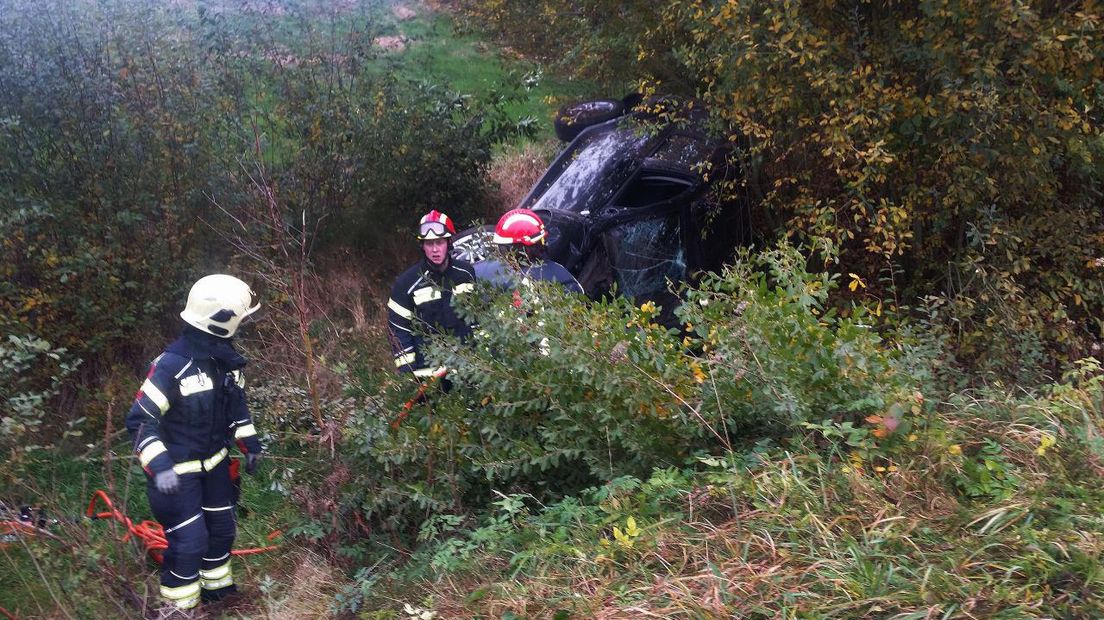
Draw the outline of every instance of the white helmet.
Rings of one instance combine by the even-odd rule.
[[[251,305],[255,294],[246,283],[235,277],[222,274],[214,274],[199,279],[191,288],[185,309],[180,313],[182,319],[193,326],[205,332],[224,338],[232,337],[242,320],[259,309],[261,304]]]

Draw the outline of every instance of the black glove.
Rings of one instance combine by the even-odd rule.
[[[155,486],[159,492],[170,495],[174,494],[178,491],[180,480],[178,474],[172,468],[159,472],[154,475],[154,482]]]
[[[245,472],[250,475],[255,475],[260,459],[261,461],[262,453],[249,453],[245,455],[246,457]]]

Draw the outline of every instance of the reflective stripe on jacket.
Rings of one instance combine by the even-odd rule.
[[[459,317],[452,305],[453,296],[473,291],[475,279],[472,264],[451,258],[448,266],[442,273],[432,270],[427,261],[423,259],[400,275],[394,283],[388,303],[389,328],[392,336],[395,366],[400,372],[410,372],[421,375],[431,372],[424,357],[423,335],[418,332],[451,334],[465,339],[471,332],[471,326]]]
[[[125,425],[131,436],[141,465],[149,471],[160,472],[172,467],[180,474],[212,468],[227,455],[226,448],[236,440],[245,452],[261,452],[262,448],[246,404],[242,368],[246,361],[234,351],[229,341],[219,342],[217,338],[188,326],[184,334],[155,359],[126,417]]]

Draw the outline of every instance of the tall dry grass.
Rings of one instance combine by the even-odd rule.
[[[554,140],[540,142],[529,142],[503,150],[493,158],[488,173],[488,178],[494,188],[489,201],[486,206],[487,210],[483,215],[486,223],[493,224],[502,213],[516,207],[543,174],[554,157],[564,145]]]

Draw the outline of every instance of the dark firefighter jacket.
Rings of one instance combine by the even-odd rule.
[[[451,258],[448,267],[442,272],[437,272],[430,268],[430,264],[424,259],[407,270],[396,279],[388,303],[390,331],[392,335],[395,366],[400,372],[411,372],[418,377],[428,377],[436,370],[428,367],[424,355],[423,336],[420,332],[451,334],[464,339],[471,334],[471,326],[459,317],[452,305],[453,296],[473,292],[475,278],[472,264]]]
[[[172,468],[179,474],[210,470],[227,456],[229,446],[234,440],[243,452],[262,452],[262,447],[251,420],[245,397],[242,369],[247,361],[234,348],[230,340],[219,338],[187,325],[181,336],[154,360],[129,412],[125,422],[142,466],[153,473]]]
[[[523,279],[523,285],[525,278],[534,280],[555,282],[561,285],[569,292],[584,294],[584,290],[578,281],[567,269],[557,262],[549,260],[536,260],[530,264],[522,266],[520,273]],[[482,280],[488,280],[498,287],[506,290],[518,288],[513,279],[516,272],[499,260],[491,259],[480,263],[476,269],[477,277]]]

